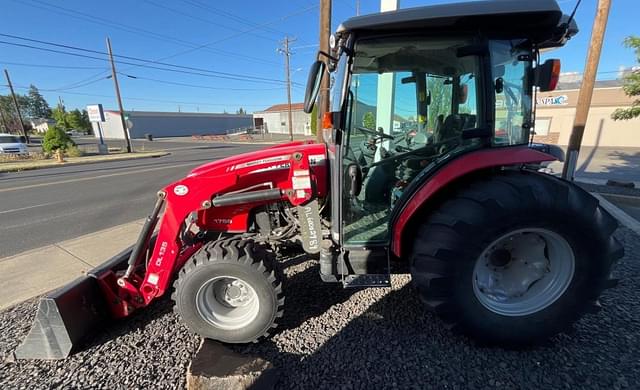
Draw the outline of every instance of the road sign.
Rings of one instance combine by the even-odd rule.
[[[88,105],[87,107],[87,111],[90,122],[105,122],[105,118],[103,108],[101,104],[96,104],[98,105]]]

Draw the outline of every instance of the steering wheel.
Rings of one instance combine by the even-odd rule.
[[[393,140],[396,138],[392,136],[387,134],[376,131],[363,127],[358,126],[354,126],[355,129],[365,134],[366,134],[383,139],[388,139]]]

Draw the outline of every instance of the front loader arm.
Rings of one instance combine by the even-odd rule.
[[[230,166],[221,174],[192,174],[181,180],[171,184],[158,193],[158,200],[153,213],[148,219],[132,252],[126,273],[117,276],[113,274],[99,280],[104,293],[110,299],[112,316],[120,318],[128,315],[136,308],[147,306],[154,299],[163,295],[170,286],[174,275],[201,246],[202,242],[189,243],[183,242],[183,235],[187,226],[193,222],[202,232],[212,225],[227,232],[242,233],[248,230],[248,216],[254,207],[276,201],[288,201],[293,207],[306,203],[326,191],[326,175],[324,163],[324,154],[319,155],[317,149],[307,151],[303,149],[279,157],[278,166],[273,165],[274,158],[262,158],[256,163],[251,161]],[[164,205],[164,212],[159,221],[159,226],[153,249],[150,244],[152,233],[158,223],[157,210]]]

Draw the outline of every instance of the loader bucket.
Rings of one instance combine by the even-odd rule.
[[[103,264],[92,270],[85,276],[79,278],[42,298],[39,302],[36,316],[31,329],[25,339],[15,352],[16,359],[62,359],[67,357],[89,333],[102,326],[110,319],[109,310],[103,294],[97,281],[99,277],[109,271],[120,270],[126,268],[133,246],[115,256]]]

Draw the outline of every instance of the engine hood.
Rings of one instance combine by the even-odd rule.
[[[188,177],[208,177],[234,173],[241,175],[257,171],[262,171],[287,164],[293,158],[293,154],[297,152],[320,159],[326,159],[326,149],[325,145],[311,142],[290,142],[292,143],[281,144],[256,151],[227,157],[195,168],[189,173]]]

